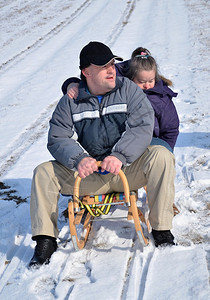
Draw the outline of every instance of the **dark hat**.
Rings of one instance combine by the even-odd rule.
[[[113,54],[109,47],[104,44],[100,42],[94,42],[91,42],[84,47],[81,51],[80,54],[80,68],[81,70],[87,67],[91,64],[102,66],[106,64],[113,59],[120,60],[118,61],[122,61],[124,60],[120,57]]]

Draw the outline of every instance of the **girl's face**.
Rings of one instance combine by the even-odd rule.
[[[155,70],[151,70],[149,71],[143,70],[145,71],[139,71],[137,74],[137,75],[133,80],[141,89],[145,90],[153,88],[155,85]]]

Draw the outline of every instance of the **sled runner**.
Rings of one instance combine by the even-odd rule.
[[[103,195],[97,195],[95,196],[89,195],[81,197],[79,195],[79,188],[81,180],[81,177],[78,175],[75,181],[73,198],[69,200],[68,207],[68,211],[70,231],[73,244],[75,249],[78,250],[84,248],[91,228],[92,223],[94,219],[103,215],[107,215],[112,205],[123,205],[128,207],[128,214],[127,219],[132,220],[133,218],[137,235],[142,245],[145,246],[148,244],[148,240],[144,235],[142,228],[141,223],[145,223],[148,231],[149,231],[149,222],[145,220],[144,216],[140,209],[138,208],[136,203],[137,199],[137,192],[133,191],[130,191],[127,179],[123,171],[120,169],[119,175],[122,181],[124,189],[124,193],[115,193]],[[98,167],[101,167],[101,162],[97,162]]]

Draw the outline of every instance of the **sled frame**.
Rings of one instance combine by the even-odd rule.
[[[70,232],[73,245],[76,251],[84,248],[88,238],[91,229],[92,223],[95,217],[87,210],[83,204],[92,206],[100,205],[95,200],[95,196],[89,195],[83,197],[79,197],[79,189],[81,178],[78,174],[75,181],[73,198],[69,200],[68,207],[68,212]],[[139,207],[137,207],[137,192],[134,191],[130,192],[130,191],[127,179],[123,171],[120,169],[119,175],[122,181],[124,190],[124,200],[111,203],[111,205],[123,205],[128,208],[128,212],[127,219],[134,221],[135,229],[140,243],[144,246],[148,245],[149,241],[145,236],[142,228],[141,223],[145,223],[146,227],[149,233],[150,227],[149,223],[145,218]],[[101,162],[97,162],[98,167],[101,167]],[[104,205],[110,205],[109,203]]]

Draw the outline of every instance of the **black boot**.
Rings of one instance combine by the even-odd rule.
[[[29,268],[32,267],[38,268],[39,267],[44,264],[48,264],[51,256],[57,249],[57,243],[55,238],[48,236],[41,235],[33,238],[35,241],[36,239],[37,244],[35,248],[34,254],[29,264]]]
[[[160,231],[152,229],[152,234],[155,242],[155,246],[158,247],[160,245],[175,245],[174,241],[174,237],[170,231],[171,230],[166,230]]]

